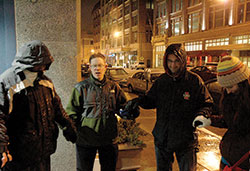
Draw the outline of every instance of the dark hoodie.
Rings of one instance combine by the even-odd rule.
[[[59,97],[56,93],[53,84],[50,79],[43,74],[43,69],[36,72],[28,72],[37,66],[45,66],[47,70],[53,61],[53,59],[48,49],[41,41],[36,40],[24,44],[19,50],[12,64],[12,67],[5,71],[0,77],[0,153],[6,151],[8,144],[8,149],[13,157],[13,161],[7,163],[5,167],[11,170],[21,170],[29,166],[37,164],[42,158],[46,158],[56,151],[56,140],[58,136],[58,128],[56,123],[59,123],[63,127],[73,126],[63,108]]]
[[[29,68],[33,68],[34,66],[41,65],[46,65],[46,68],[48,71],[49,67],[54,60],[45,44],[38,40],[34,40],[24,44],[19,50],[16,55],[14,60],[12,63],[12,65],[15,69],[16,73],[20,71],[22,71]]]
[[[186,71],[186,54],[184,50],[182,49],[181,48],[181,44],[173,44],[169,46],[168,47],[165,52],[164,57],[164,63],[163,63],[165,71],[168,75],[174,78],[174,77],[171,71],[168,67],[167,63],[167,59],[168,55],[173,54],[181,61],[181,67],[179,73],[177,77],[181,77],[181,75],[183,75]]]
[[[212,103],[212,99],[209,93],[200,77],[195,74],[190,72],[186,70],[186,64],[185,53],[180,47],[182,46],[179,44],[175,44],[169,46],[166,50],[164,57],[164,66],[166,73],[162,74],[155,82],[149,91],[144,97],[140,98],[140,106],[147,109],[156,108],[157,110],[157,118],[155,126],[153,130],[153,134],[155,138],[155,144],[160,146],[161,145],[167,146],[168,150],[180,150],[197,144],[197,140],[194,133],[195,129],[192,127],[192,123],[195,117],[199,115],[206,115],[210,114],[211,110]],[[182,65],[179,73],[175,78],[172,74],[167,65],[167,58],[169,54],[174,54],[181,61]]]

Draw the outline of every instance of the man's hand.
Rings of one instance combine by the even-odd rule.
[[[12,156],[8,153],[10,152],[4,152],[0,155],[1,157],[1,168],[4,167],[4,166],[8,161],[12,161]]]
[[[63,129],[63,134],[65,138],[67,141],[72,141],[70,142],[75,143],[77,139],[77,136],[76,131],[73,127],[69,126],[64,128]]]
[[[135,99],[128,101],[123,111],[122,109],[120,112],[120,116],[124,119],[134,119],[138,117],[140,113],[139,104],[138,100],[136,97]]]
[[[194,120],[192,124],[194,128],[195,127],[201,128],[204,127],[212,125],[211,124],[211,119],[209,118],[204,117],[203,115],[198,115],[200,116],[197,116]]]

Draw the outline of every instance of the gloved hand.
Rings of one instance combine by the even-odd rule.
[[[135,99],[128,101],[124,109],[125,110],[120,110],[120,116],[124,119],[134,119],[138,117],[140,113],[138,98],[135,98]]]
[[[202,115],[197,116],[194,120],[192,124],[194,126],[192,127],[196,127],[200,128],[205,127],[211,125],[211,119],[206,117]]]
[[[72,126],[68,126],[68,127],[63,128],[63,134],[65,138],[67,141],[72,141],[70,142],[75,143],[77,139],[77,136],[76,131]]]
[[[4,167],[7,162],[12,161],[12,157],[9,153],[9,151],[1,153],[0,154],[0,158],[1,158],[0,162],[1,168]]]

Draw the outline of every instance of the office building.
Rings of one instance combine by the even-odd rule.
[[[155,0],[154,3],[155,8],[154,11],[154,20],[152,44],[153,50],[153,67],[162,67],[164,51],[169,44],[176,43],[181,43],[187,52],[187,58],[188,64],[193,66],[202,65],[207,62],[217,62],[221,56],[228,55],[226,54],[237,56],[246,64],[250,67],[250,0]]]
[[[107,62],[115,66],[121,66],[128,67],[132,64],[136,62],[143,61],[148,66],[152,66],[152,48],[151,43],[152,31],[153,23],[152,25],[153,13],[153,0],[101,0],[100,3],[101,16],[100,39],[100,48],[101,52],[107,57]]]

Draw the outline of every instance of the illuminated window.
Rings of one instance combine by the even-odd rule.
[[[229,45],[229,38],[220,38],[222,39],[218,39],[206,40],[205,43],[205,49],[206,51],[208,47],[216,46],[220,46]]]
[[[163,23],[159,23],[157,26],[158,30],[158,35],[164,35],[165,33],[165,27],[166,23],[164,21]]]
[[[165,46],[156,46],[156,67],[160,67],[163,66],[163,58],[165,50]]]
[[[236,44],[250,44],[250,35],[243,35],[241,36],[235,36],[233,39],[233,43]]]
[[[172,25],[172,35],[175,36],[180,35],[181,34],[182,24],[182,18],[180,17],[176,17],[178,18],[171,19]]]
[[[189,33],[198,32],[200,29],[201,23],[200,25],[201,21],[201,17],[199,12],[198,12],[188,15],[188,31]]]
[[[202,41],[197,41],[195,42],[189,42],[185,43],[185,51],[201,51],[202,49]]]
[[[172,0],[172,12],[176,12],[177,11],[182,10],[183,0]]]
[[[249,69],[250,67],[250,50],[242,50],[241,52],[240,50],[240,55],[239,59],[246,65],[247,65]]]

